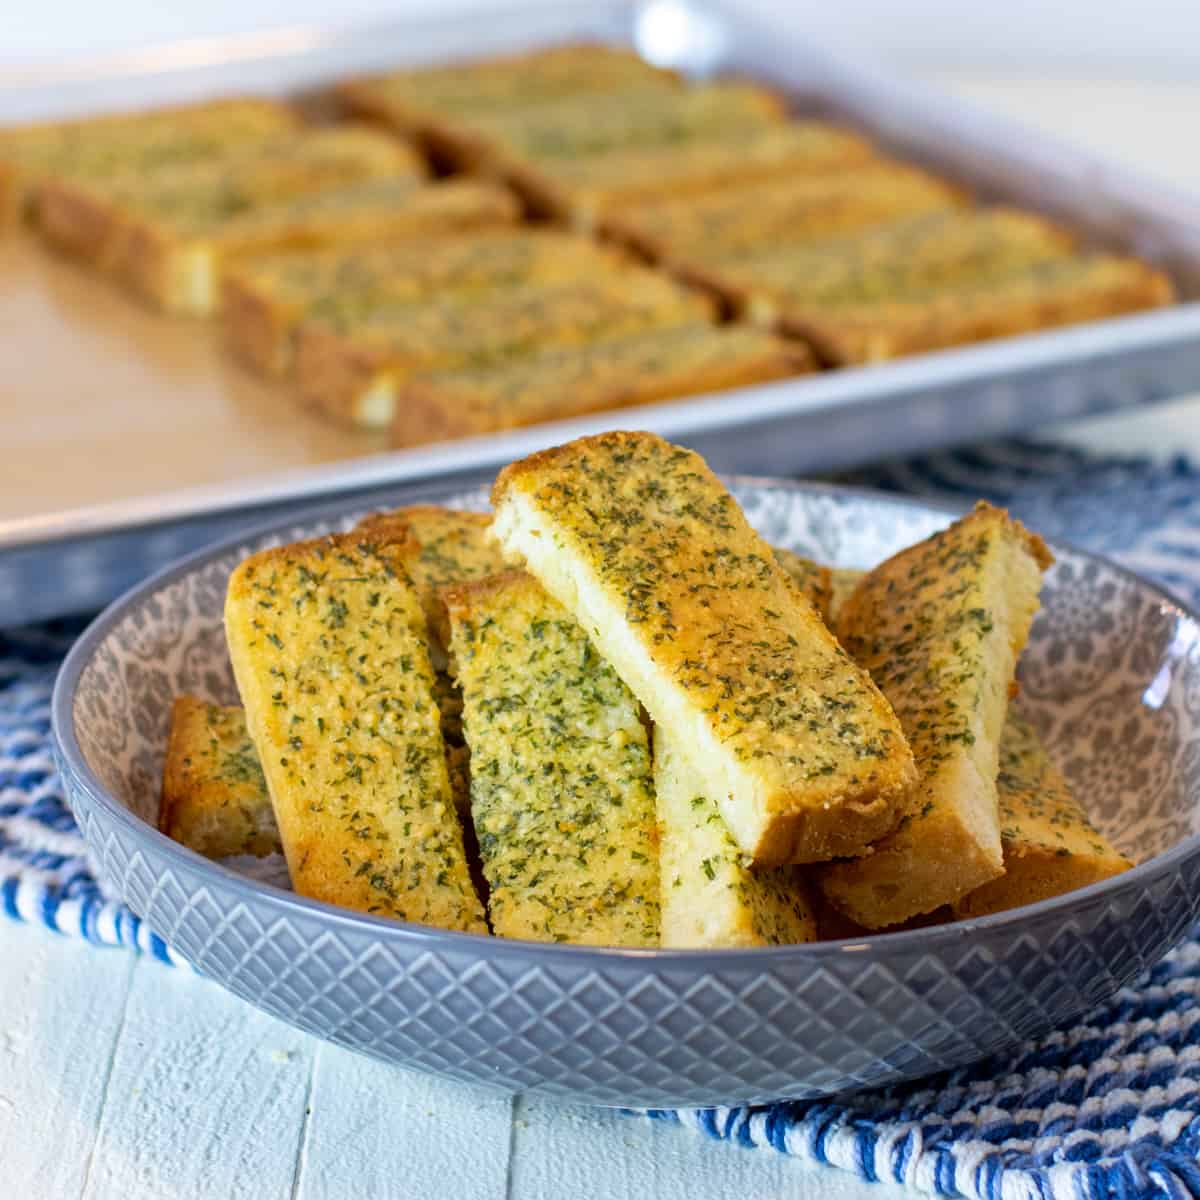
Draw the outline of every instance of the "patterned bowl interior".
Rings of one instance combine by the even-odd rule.
[[[1200,829],[1200,737],[1200,650],[1195,622],[1157,590],[1103,561],[1061,550],[1043,589],[1043,606],[1021,665],[1019,706],[1034,720],[1092,818],[1126,854],[1141,862]],[[226,579],[236,562],[255,549],[350,526],[363,514],[352,512],[258,539],[171,576],[124,612],[81,674],[72,709],[76,736],[87,764],[109,792],[145,821],[155,821],[170,707],[173,697],[185,691],[227,704],[238,701],[226,651],[221,617]],[[769,541],[835,565],[867,567],[948,523],[948,516],[918,505],[879,496],[791,484],[735,481],[732,487],[752,522]],[[447,502],[475,509],[487,508],[482,490],[454,496]]]

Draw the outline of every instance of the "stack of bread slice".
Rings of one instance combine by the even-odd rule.
[[[246,98],[0,131],[0,218],[28,214],[48,244],[112,278],[158,310],[220,319],[225,342],[239,359],[285,385],[304,410],[352,427],[387,430],[398,448],[473,436],[783,378],[1153,307],[1173,298],[1167,277],[1138,260],[1087,247],[1042,217],[1006,208],[977,207],[963,187],[893,158],[859,132],[792,111],[783,94],[738,77],[690,82],[616,46],[579,44],[346,80],[333,87],[334,123],[314,125],[280,101]]]
[[[212,858],[283,850],[297,891],[347,907],[456,928],[512,937],[638,947],[788,944],[986,914],[1060,893],[1121,871],[1130,864],[1090,823],[1029,723],[1009,702],[1049,554],[1038,537],[987,504],[867,572],[836,571],[764,543],[700,457],[649,434],[611,434],[570,443],[505,468],[494,487],[495,516],[421,507],[368,517],[347,534],[262,552],[239,565],[230,582],[225,625],[245,712],[181,697],[173,717],[160,820],[164,831]]]

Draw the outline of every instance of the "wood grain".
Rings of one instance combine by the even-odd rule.
[[[97,1131],[136,961],[135,956],[117,951],[108,952],[34,928],[6,922],[0,930],[0,1162],[3,1166],[0,1193],[36,1200],[74,1200],[82,1194],[90,1170],[105,1154],[97,1145]]]
[[[181,1200],[210,1196],[231,1200],[290,1200],[317,1042],[231,997],[187,970],[172,970],[146,957],[137,960],[98,1126],[97,1150],[82,1196],[90,1200],[142,1197]]]
[[[319,1047],[310,1103],[311,1112],[297,1179],[295,1200],[341,1200],[345,1197],[434,1197],[446,1195],[453,1184],[453,1200],[501,1200],[506,1196],[513,1097],[392,1067],[325,1043]]]

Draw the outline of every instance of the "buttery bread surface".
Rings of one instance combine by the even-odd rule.
[[[862,851],[898,823],[916,778],[912,758],[891,708],[863,670],[850,661],[702,458],[650,434],[617,433],[585,438],[529,457],[501,471],[493,491],[494,531],[507,554],[521,561],[577,619],[597,647],[706,781],[740,849],[763,866],[814,861]]]
[[[1128,869],[1132,864],[1092,825],[1027,718],[1010,710],[1000,741],[998,791],[1001,841],[1004,859],[1004,875],[961,898],[953,907],[955,918],[977,917],[1029,904],[1103,880]]]
[[[210,703],[191,696],[180,696],[173,702],[159,817],[159,829],[176,841],[209,858],[247,855],[262,856],[280,851],[278,830],[262,770],[248,731],[242,709]]]
[[[527,574],[514,572],[446,590],[454,656],[464,699],[464,725],[471,756],[471,808],[489,890],[489,910],[493,929],[500,936],[618,946],[649,947],[659,945],[659,877],[650,751],[638,703],[571,616]]]
[[[915,168],[882,160],[841,171],[765,182],[743,182],[735,177],[728,185],[703,195],[666,199],[627,207],[603,220],[604,231],[657,259],[686,262],[688,257],[728,255],[761,247],[817,240],[908,215],[960,206],[966,202],[962,191]]]
[[[399,387],[392,428],[393,444],[404,446],[499,431],[616,408],[760,383],[813,371],[812,354],[802,345],[744,326],[715,326],[708,322],[692,322],[573,347],[542,350],[505,365],[439,371],[412,377]]]
[[[927,286],[874,302],[826,304],[822,306],[784,305],[778,309],[778,323],[785,331],[807,338],[829,364],[852,364],[886,360],[903,355],[1109,317],[1165,305],[1174,300],[1174,288],[1166,275],[1137,260],[1098,254],[1083,254],[1034,262],[938,287]]]
[[[469,878],[461,828],[453,805],[421,607],[403,569],[402,542],[369,541],[351,533],[263,551],[240,563],[229,580],[225,632],[248,723],[267,780],[293,885],[300,894],[369,913],[453,929],[486,932],[482,908]]]
[[[361,425],[387,426],[398,413],[397,389],[416,372],[472,366],[491,367],[523,358],[544,348],[604,342],[652,328],[676,326],[709,318],[713,309],[708,299],[644,268],[625,266],[598,272],[580,281],[551,286],[536,284],[478,297],[445,297],[435,303],[381,307],[339,326],[331,319],[314,320],[301,327],[297,347],[298,384],[304,398],[332,416]]]
[[[982,503],[949,528],[905,550],[866,574],[841,610],[837,631],[844,647],[871,674],[899,717],[921,776],[912,810],[895,830],[858,859],[824,867],[819,879],[827,897],[853,920],[871,929],[892,925],[956,900],[1003,873],[997,794],[998,750],[1016,664],[1038,606],[1041,573],[1052,560],[1044,544],[1001,510]]]
[[[555,284],[585,278],[589,272],[611,269],[618,261],[616,254],[589,239],[555,231],[503,228],[384,243],[256,255],[233,264],[223,276],[222,325],[226,343],[240,358],[268,374],[285,375],[293,363],[294,339],[301,321],[308,319],[344,326],[354,316],[380,306],[448,295],[478,295],[533,283]]]

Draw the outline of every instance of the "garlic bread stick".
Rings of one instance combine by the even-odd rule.
[[[1073,240],[1059,228],[1037,216],[1009,209],[944,209],[894,221],[813,244],[804,241],[773,243],[755,250],[730,253],[699,247],[677,267],[682,275],[719,293],[740,311],[761,324],[776,322],[784,312],[816,312],[883,301],[917,290],[952,285],[958,281],[1069,254]]]
[[[303,320],[328,320],[339,326],[374,307],[447,295],[472,296],[535,283],[555,284],[584,279],[590,272],[608,270],[619,261],[615,252],[582,237],[554,231],[498,228],[418,239],[316,250],[294,251],[242,258],[227,268],[222,281],[221,322],[225,342],[240,359],[271,375],[286,375],[293,364],[295,334]]]
[[[1004,875],[968,893],[953,905],[955,918],[977,917],[1037,902],[1102,880],[1127,870],[1131,865],[1090,822],[1028,720],[1010,709],[1000,741],[997,785]]]
[[[602,231],[658,261],[686,262],[689,256],[730,255],[776,245],[814,241],[911,215],[962,206],[967,199],[961,190],[916,168],[881,160],[842,171],[764,182],[744,182],[734,177],[727,186],[701,195],[664,199],[626,207],[603,218]]]
[[[467,166],[478,158],[483,149],[464,124],[464,118],[539,105],[551,106],[574,96],[614,94],[631,88],[643,93],[650,87],[677,91],[680,82],[674,73],[656,68],[627,50],[595,43],[551,47],[487,60],[405,70],[344,81],[336,91],[350,111],[382,121],[407,134],[419,136],[444,161]]]
[[[52,180],[42,190],[39,227],[53,245],[105,270],[166,311],[208,313],[216,305],[221,258],[233,253],[284,247],[305,236],[353,238],[355,203],[377,218],[405,205],[424,179],[425,167],[410,147],[369,129],[312,130],[267,144],[254,156],[178,169],[149,176],[106,181]],[[339,204],[334,215],[309,215],[316,229],[304,235],[304,194],[353,188],[348,203]]]
[[[823,867],[818,878],[827,897],[854,921],[871,929],[891,925],[955,901],[1003,873],[997,793],[998,750],[1016,664],[1037,608],[1042,572],[1053,560],[1043,542],[1002,511],[983,503],[949,528],[898,554],[866,574],[840,612],[837,631],[846,650],[871,674],[899,717],[921,776],[912,812],[864,857]]]
[[[471,756],[471,808],[490,894],[489,911],[493,929],[499,936],[618,946],[651,947],[659,945],[659,877],[650,750],[637,701],[574,620],[530,575],[512,572],[444,591],[450,621],[452,648],[464,699],[464,725]]]
[[[302,895],[370,913],[451,929],[486,932],[483,910],[469,878],[462,829],[453,804],[420,603],[403,569],[403,542],[370,542],[350,533],[263,551],[243,561],[231,575],[226,604],[226,632],[234,671],[271,797],[293,886]]]
[[[161,832],[209,859],[248,854],[259,857],[280,851],[279,834],[262,770],[241,708],[212,704],[191,696],[179,696],[172,707],[158,825]]]
[[[734,178],[748,185],[786,177],[844,170],[867,162],[874,155],[871,145],[853,133],[825,123],[808,121],[765,125],[760,129],[722,140],[705,140],[674,146],[613,151],[572,160],[531,162],[511,165],[505,175],[535,212],[568,220],[579,229],[589,230],[633,204],[693,196],[727,186]]]
[[[736,502],[699,456],[650,434],[615,433],[586,438],[536,454],[502,470],[493,488],[494,531],[507,555],[520,560],[576,618],[596,646],[706,782],[740,849],[762,866],[815,861],[861,851],[898,824],[917,776],[899,722],[869,676],[848,657],[748,523]]]
[[[401,178],[414,185],[425,177],[425,165],[410,146],[371,129],[339,126],[331,129],[302,129],[254,146],[252,150],[227,157],[184,164],[151,172],[125,172],[109,177],[63,175],[46,180],[39,198],[39,230],[57,248],[90,263],[112,269],[133,251],[127,244],[141,226],[178,231],[208,231],[264,205],[275,204],[309,192],[383,176]]]
[[[1092,253],[1042,261],[947,286],[914,289],[899,296],[866,304],[790,305],[780,309],[778,324],[783,330],[808,340],[828,363],[847,364],[881,361],[905,355],[1111,317],[1170,304],[1176,296],[1167,275],[1137,260]]]
[[[553,286],[532,285],[482,297],[447,297],[431,303],[381,306],[336,326],[331,318],[305,322],[299,331],[296,356],[298,389],[305,400],[342,422],[372,427],[389,427],[398,412],[397,394],[404,381],[415,374],[456,367],[501,365],[549,347],[579,345],[704,319],[713,313],[709,299],[645,268],[630,265],[594,273],[584,280]]]
[[[511,224],[518,215],[512,194],[493,185],[464,181],[413,187],[408,180],[395,178],[368,181],[276,203],[218,224],[181,226],[157,220],[133,222],[114,273],[144,298],[169,311],[210,315],[220,301],[220,280],[225,264],[243,254],[370,242],[373,238],[394,239]]]
[[[590,413],[760,383],[809,372],[816,366],[806,346],[750,328],[694,322],[574,347],[539,351],[506,365],[440,371],[414,376],[398,387],[392,431],[393,445],[407,446],[501,431]]]
[[[133,174],[144,175],[193,163],[245,156],[259,145],[294,131],[299,126],[299,114],[282,103],[263,98],[236,97],[216,101],[0,128],[0,180],[5,180],[5,198],[0,208],[14,218],[35,211],[39,186],[48,178],[63,177],[98,180]]]
[[[489,113],[475,113],[463,120],[467,135],[477,139],[490,166],[502,168],[506,164],[570,161],[605,153],[728,138],[786,120],[786,111],[778,95],[756,85],[736,82],[721,82],[678,89],[655,85],[606,93],[567,97],[550,106],[539,104]]]

